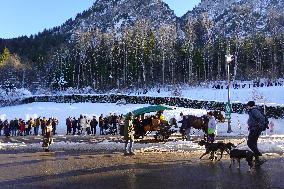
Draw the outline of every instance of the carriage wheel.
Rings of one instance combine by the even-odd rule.
[[[164,141],[165,139],[165,138],[161,133],[157,133],[155,136],[155,139],[158,141]]]

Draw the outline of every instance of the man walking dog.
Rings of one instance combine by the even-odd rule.
[[[249,133],[248,138],[247,144],[250,149],[254,152],[255,160],[255,165],[258,166],[259,166],[265,162],[263,161],[261,161],[258,157],[263,155],[259,152],[257,145],[257,141],[263,130],[261,129],[265,127],[265,118],[261,111],[255,106],[255,102],[253,101],[249,101],[247,104],[248,113],[249,117],[247,122],[248,126]]]

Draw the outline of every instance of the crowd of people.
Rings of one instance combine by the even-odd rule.
[[[91,135],[97,135],[97,127],[99,127],[99,131],[100,131],[99,135],[108,135],[106,134],[114,135],[119,133],[119,129],[124,123],[125,118],[122,114],[120,115],[110,113],[109,115],[105,116],[101,114],[98,119],[95,115],[90,120],[87,116],[79,115],[81,116],[77,119],[74,117],[69,116],[66,120],[67,135],[73,135],[78,134],[78,135],[82,134]]]
[[[51,125],[53,134],[56,134],[56,131],[58,123],[59,123],[57,118],[50,118],[42,117],[44,118],[38,117],[36,118],[30,118],[29,120],[25,121],[26,120],[19,118],[21,119],[16,118],[12,120],[8,121],[8,119],[2,120],[0,118],[0,136],[5,135],[6,137],[15,136],[24,136],[33,135],[37,136],[40,135],[44,135],[45,128],[50,125]]]

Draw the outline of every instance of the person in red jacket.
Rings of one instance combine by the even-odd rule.
[[[19,125],[20,130],[20,135],[23,136],[25,131],[25,123],[21,118],[19,122],[20,124],[19,123],[20,127]]]

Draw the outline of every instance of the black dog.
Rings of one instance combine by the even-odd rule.
[[[223,155],[224,151],[225,151],[229,154],[230,154],[230,150],[234,147],[236,146],[230,142],[228,143],[220,142],[214,143],[210,143],[203,140],[197,143],[201,146],[205,145],[205,153],[201,155],[200,159],[207,154],[211,153],[209,159],[214,160],[214,154],[219,150],[221,153],[221,157],[217,160],[220,161]],[[215,158],[217,158],[216,156]]]
[[[245,158],[249,166],[249,171],[250,173],[252,166],[253,168],[253,163],[254,153],[252,151],[246,150],[245,150],[234,149],[230,151],[230,156],[231,162],[229,167],[231,168],[231,166],[235,159],[238,161],[238,169],[240,169],[240,159],[241,159]]]

